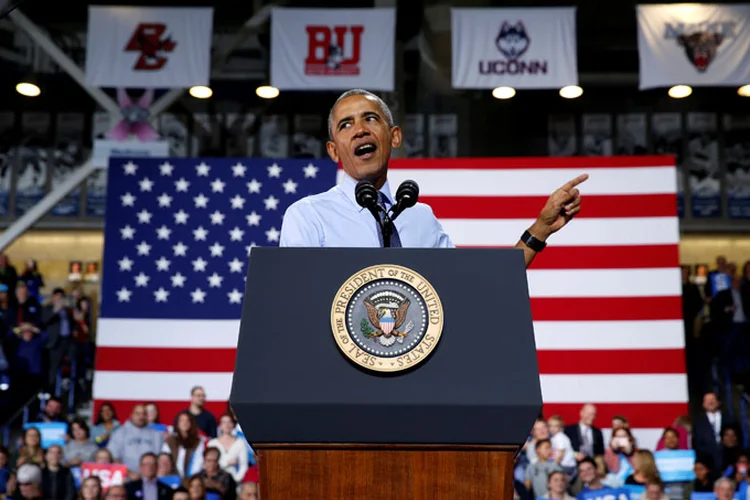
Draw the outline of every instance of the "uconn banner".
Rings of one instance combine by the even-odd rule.
[[[640,88],[644,89],[684,84],[695,86],[737,86],[747,84],[750,80],[750,4],[671,4],[667,5],[641,5],[637,6],[638,32],[638,45],[640,64]]]
[[[508,86],[518,89],[558,88],[578,84],[575,7],[559,8],[452,8],[452,82],[454,88],[491,89],[501,86]]]
[[[305,8],[277,8],[272,9],[271,24],[271,51],[270,74],[271,84],[281,90],[346,90],[358,87],[381,91],[392,91],[394,86],[395,30],[395,8],[363,8],[341,9]]]

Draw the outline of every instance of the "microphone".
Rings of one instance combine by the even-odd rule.
[[[404,210],[413,206],[417,203],[419,194],[419,188],[416,182],[412,180],[406,180],[398,187],[396,194],[396,203],[392,209],[391,217],[391,221],[395,220],[400,213]]]
[[[383,237],[384,247],[390,247],[390,238],[392,231],[392,223],[388,213],[383,207],[378,204],[378,192],[373,183],[367,180],[363,180],[358,182],[355,188],[355,198],[358,204],[363,207],[368,209],[375,219]],[[381,219],[379,212],[383,211],[383,218]]]

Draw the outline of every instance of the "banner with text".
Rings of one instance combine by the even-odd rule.
[[[89,10],[86,58],[86,85],[102,87],[150,88],[186,88],[196,85],[209,85],[210,59],[212,40],[213,8],[90,6]]]
[[[641,5],[637,6],[638,32],[638,45],[640,65],[640,88],[645,89],[683,84],[695,86],[730,86],[747,84],[750,80],[750,4],[671,4],[667,5]]]
[[[452,22],[452,83],[454,88],[491,89],[501,86],[532,89],[557,88],[578,84],[576,33],[576,9],[572,7],[559,8],[451,8]]]
[[[359,87],[377,91],[394,91],[395,30],[396,14],[394,8],[363,8],[341,9],[303,8],[273,8],[271,19],[271,56],[270,71],[271,85],[281,90],[346,90]]]

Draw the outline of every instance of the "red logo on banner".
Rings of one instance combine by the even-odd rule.
[[[141,23],[136,28],[125,48],[125,52],[139,52],[140,56],[133,69],[136,70],[159,70],[167,63],[167,59],[163,53],[174,51],[176,44],[169,36],[162,38],[167,29],[167,25],[160,23]]]
[[[308,55],[305,61],[305,75],[342,75],[355,76],[360,74],[359,66],[361,47],[361,36],[364,30],[364,26],[310,26],[306,28],[308,35]]]
[[[120,464],[103,464],[86,462],[81,464],[81,481],[87,477],[92,476],[98,476],[101,482],[103,491],[107,491],[110,486],[119,486],[124,485],[127,480],[128,471],[127,466]]]

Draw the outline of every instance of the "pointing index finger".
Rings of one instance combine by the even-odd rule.
[[[565,184],[562,189],[563,189],[567,191],[582,183],[588,179],[590,175],[586,174],[583,174]]]

